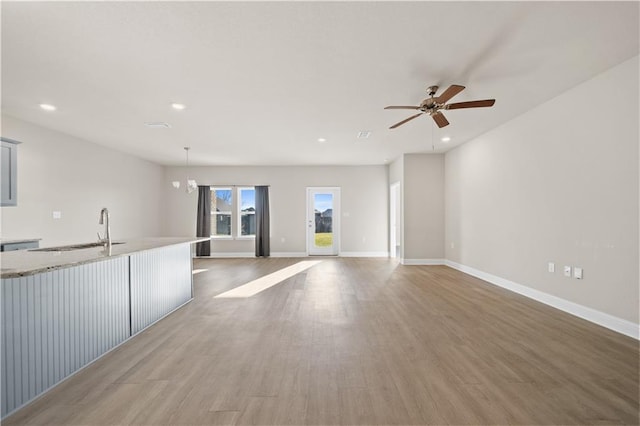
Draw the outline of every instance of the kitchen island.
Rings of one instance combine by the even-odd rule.
[[[2,362],[1,417],[6,416],[152,324],[192,300],[192,244],[209,238],[149,238],[120,241],[107,250],[102,246],[70,250],[66,248],[13,251],[0,254],[1,280]]]

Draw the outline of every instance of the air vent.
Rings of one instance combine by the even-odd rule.
[[[165,122],[148,122],[150,123],[145,123],[146,126],[150,128],[171,128],[171,125]]]
[[[371,131],[359,131],[357,137],[359,139],[366,139],[370,137],[371,133]]]

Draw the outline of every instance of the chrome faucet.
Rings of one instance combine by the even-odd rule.
[[[109,212],[106,207],[101,209],[99,223],[101,225],[105,224],[105,233],[102,237],[99,232],[98,234],[99,241],[103,243],[106,247],[111,248],[111,240],[109,220]]]

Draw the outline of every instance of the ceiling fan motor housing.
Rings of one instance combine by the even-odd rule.
[[[441,107],[433,97],[431,97],[422,101],[422,102],[419,109],[423,112],[428,113],[432,113],[436,111]]]

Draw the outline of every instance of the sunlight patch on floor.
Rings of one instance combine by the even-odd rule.
[[[192,275],[194,275],[204,272],[208,271],[208,269],[195,269],[192,271]]]
[[[321,260],[316,260],[312,261],[302,261],[257,279],[216,296],[213,298],[245,298],[250,297],[279,283],[322,262]]]

